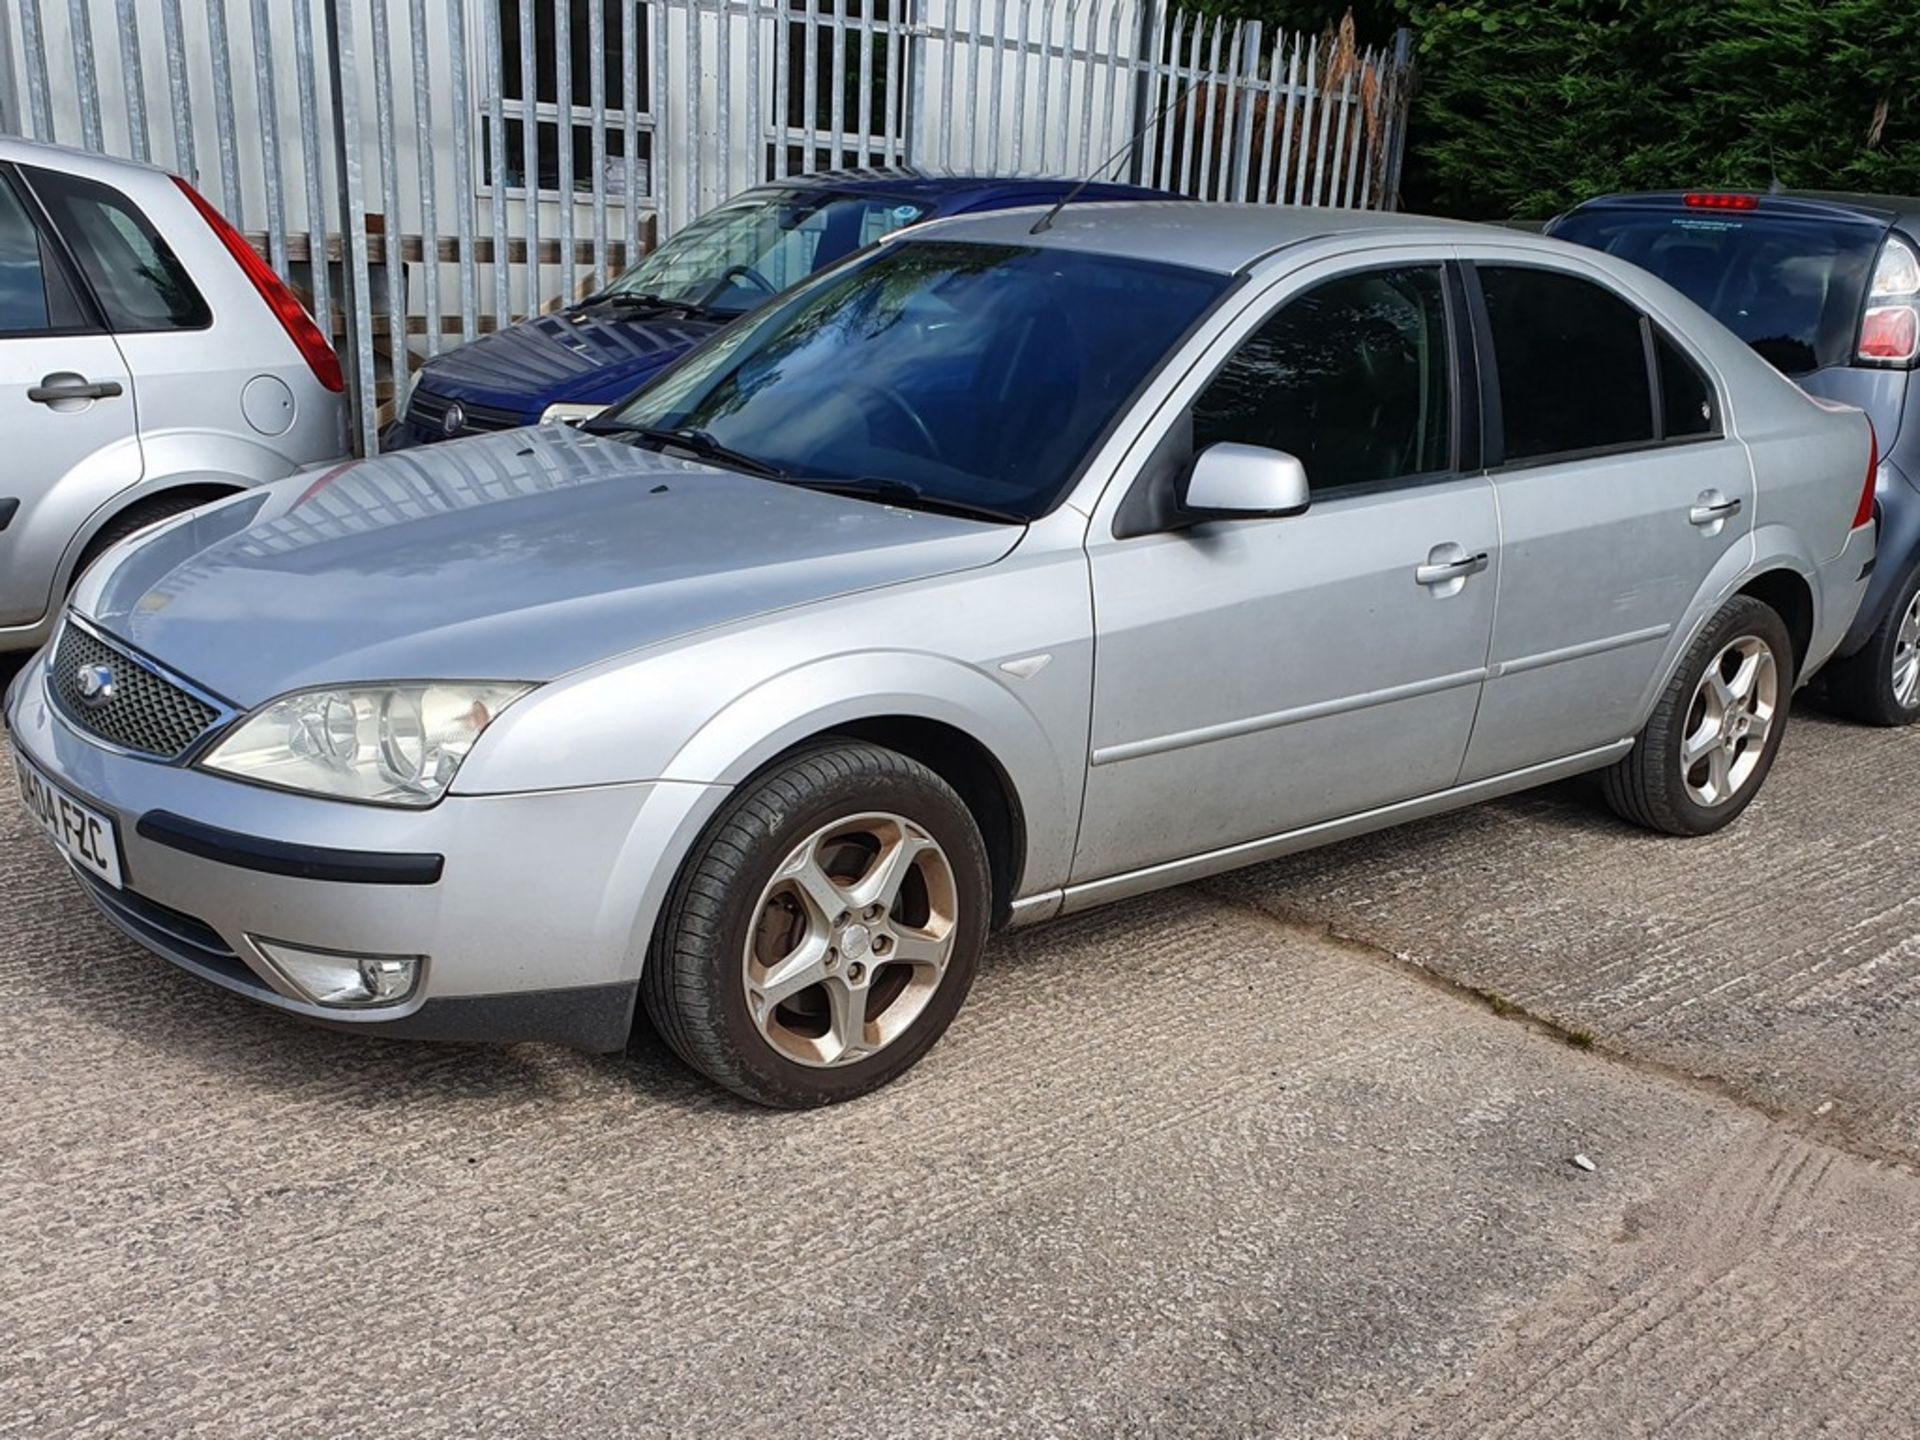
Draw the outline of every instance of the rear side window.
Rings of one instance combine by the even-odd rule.
[[[1784,373],[1795,375],[1849,362],[1873,262],[1885,229],[1877,224],[1755,214],[1720,214],[1595,210],[1571,214],[1554,227],[1553,234],[1635,263],[1683,292]]]
[[[147,219],[127,198],[107,186],[76,177],[34,168],[27,172],[31,183],[82,268],[112,332],[129,333],[205,328],[211,321],[210,310],[173,252]]]
[[[1664,335],[1656,335],[1656,353],[1660,382],[1663,439],[1681,439],[1717,434],[1718,422],[1711,386],[1699,368]]]
[[[1287,302],[1237,351],[1195,402],[1193,412],[1195,450],[1220,442],[1235,442],[1284,451],[1300,459],[1315,493],[1376,484],[1449,469],[1452,463],[1448,332],[1442,272],[1436,267],[1371,271],[1332,279]]]
[[[1543,269],[1481,265],[1477,268],[1494,349],[1507,461],[1513,462],[1652,442],[1656,435],[1642,316],[1619,296],[1580,277]]]

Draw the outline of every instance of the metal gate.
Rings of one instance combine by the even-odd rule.
[[[363,450],[404,400],[413,368],[440,349],[599,288],[663,236],[742,188],[791,174],[903,164],[950,170],[1087,175],[1139,137],[1113,168],[1122,177],[1211,199],[1392,207],[1411,76],[1403,31],[1391,53],[1357,48],[1349,22],[1316,38],[1183,13],[1158,0],[61,0],[0,0],[0,130],[159,163],[187,176],[238,226],[331,327],[350,375]]]

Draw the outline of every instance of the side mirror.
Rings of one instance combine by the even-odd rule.
[[[1311,499],[1305,467],[1295,456],[1278,450],[1223,441],[1210,446],[1197,457],[1184,487],[1181,509],[1186,520],[1204,520],[1293,516],[1307,511]]]

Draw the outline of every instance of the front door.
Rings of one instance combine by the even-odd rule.
[[[1498,530],[1490,481],[1458,469],[1447,278],[1440,263],[1333,274],[1286,299],[1231,354],[1168,433],[1189,455],[1226,440],[1287,451],[1303,461],[1312,490],[1312,507],[1299,517],[1211,522],[1122,538],[1098,534],[1089,542],[1097,638],[1090,766],[1074,880],[1089,880],[1208,851],[1452,786],[1461,767],[1485,670],[1498,576]]]
[[[0,467],[0,627],[36,623],[48,607],[60,559],[77,528],[88,518],[102,488],[110,492],[137,481],[141,473],[132,380],[117,345],[84,307],[76,286],[6,170],[0,166],[0,433],[7,443],[7,463]],[[83,482],[77,486],[62,485],[70,476]]]
[[[1488,682],[1462,779],[1476,780],[1612,744],[1634,733],[1673,631],[1724,554],[1749,542],[1754,519],[1753,478],[1745,447],[1724,434],[1715,389],[1700,366],[1625,299],[1590,279],[1552,269],[1484,262],[1476,266],[1496,371],[1501,449],[1490,454],[1502,528],[1502,576]]]

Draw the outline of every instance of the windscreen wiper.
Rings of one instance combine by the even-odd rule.
[[[786,478],[786,471],[767,461],[725,445],[703,430],[694,428],[646,427],[625,426],[613,423],[597,433],[629,434],[644,442],[685,451],[698,457],[759,478],[777,479]]]
[[[697,302],[672,299],[648,292],[609,291],[589,298],[584,304],[605,303],[621,308],[680,312],[694,317],[709,316],[715,313],[708,307]]]
[[[910,482],[884,477],[861,476],[842,478],[788,478],[788,483],[833,494],[873,500],[902,507],[1003,523],[1028,524],[1028,517],[1006,510],[971,501],[929,494]]]

